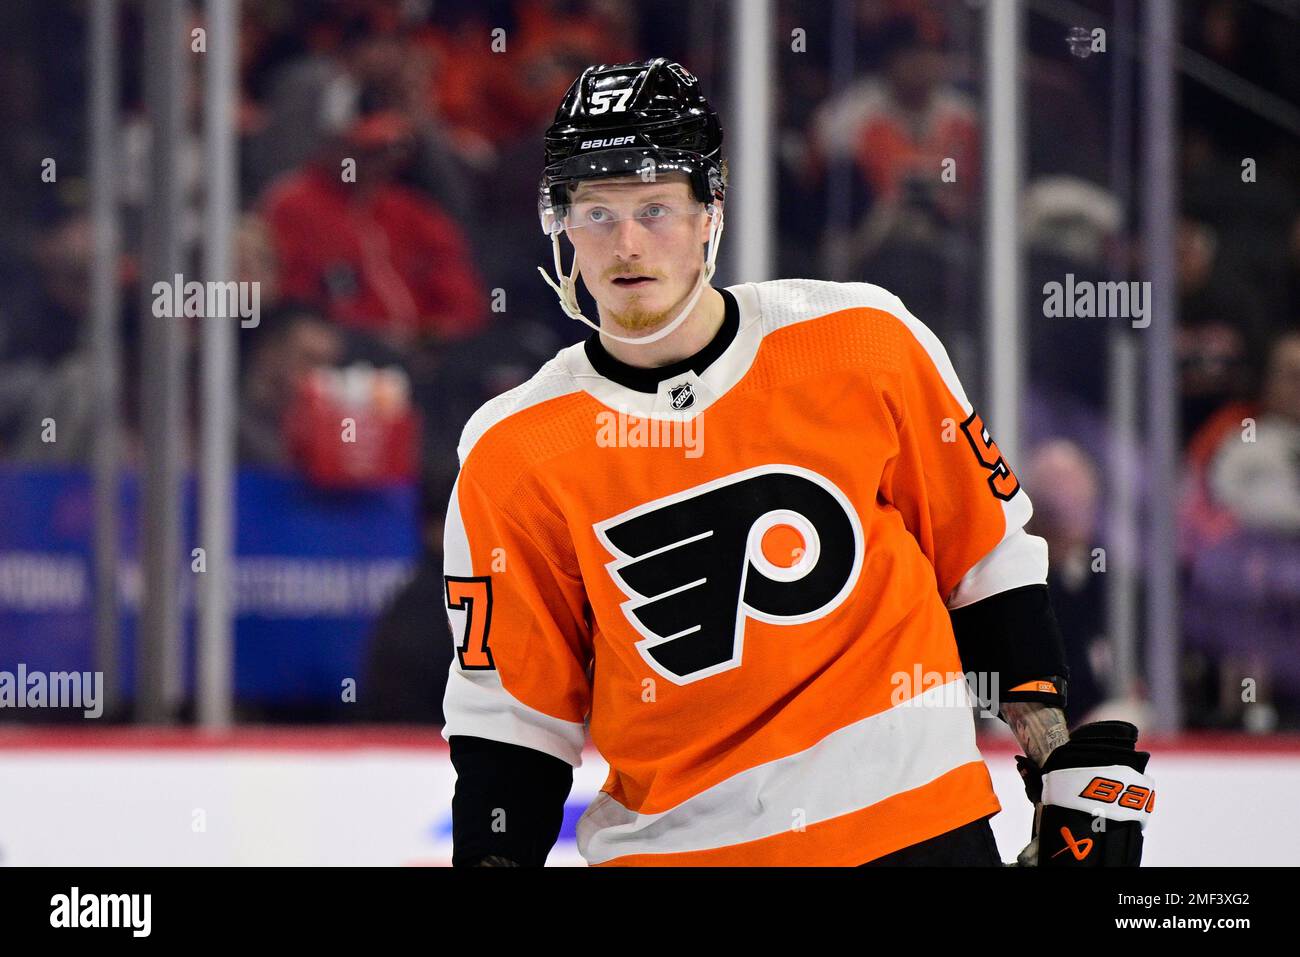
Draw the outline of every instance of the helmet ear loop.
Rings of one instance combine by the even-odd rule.
[[[541,266],[537,267],[543,279],[556,293],[560,301],[562,308],[569,317],[585,323],[594,329],[598,328],[581,314],[576,294],[576,279],[579,274],[579,267],[575,252],[572,268],[568,276],[564,274],[558,229],[552,236],[552,244],[555,280],[551,278]]]
[[[553,238],[553,247],[555,262],[556,276],[560,278],[569,303],[574,312],[579,312],[579,305],[576,293],[576,280],[579,274],[579,266],[575,250],[571,269],[566,277],[563,269],[560,239],[558,232]]]
[[[708,247],[706,254],[706,263],[704,269],[704,282],[708,283],[714,275],[716,257],[719,246],[724,224],[724,214],[722,208],[711,204],[707,208],[711,220]]]

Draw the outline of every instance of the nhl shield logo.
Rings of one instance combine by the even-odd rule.
[[[670,390],[670,394],[671,404],[674,411],[682,411],[691,408],[695,402],[695,395],[692,386],[689,382],[682,385],[675,387]]]

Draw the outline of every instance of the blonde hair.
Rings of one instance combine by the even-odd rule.
[[[572,202],[577,193],[583,186],[594,185],[600,182],[623,183],[633,183],[639,178],[639,174],[635,172],[630,172],[624,175],[620,175],[580,180],[569,189],[569,198]],[[729,171],[727,161],[724,157],[720,163],[720,173],[724,191],[728,183]]]

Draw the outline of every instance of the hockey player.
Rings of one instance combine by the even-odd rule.
[[[1136,864],[1154,799],[1133,726],[1112,721],[1067,732],[1063,645],[1046,596],[1047,544],[1023,531],[1031,503],[966,396],[941,343],[893,294],[869,284],[790,280],[711,287],[727,179],[720,124],[694,76],[677,63],[659,60],[587,68],[568,91],[548,132],[538,210],[554,250],[556,290],[565,313],[597,330],[547,363],[531,380],[484,405],[465,425],[445,528],[446,596],[456,650],[444,701],[446,737],[458,776],[453,806],[453,865],[542,865],[554,843],[587,733],[611,769],[603,788],[577,824],[578,849],[591,865],[1001,864],[987,819],[1001,809],[976,743],[965,673],[976,673],[1027,754],[1020,765],[1040,826],[1022,864]],[[579,274],[598,307],[599,326],[583,315],[575,293]],[[562,270],[561,233],[573,247],[572,271]]]

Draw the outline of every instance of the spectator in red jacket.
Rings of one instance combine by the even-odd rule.
[[[409,122],[399,113],[386,111],[363,115],[325,149],[318,161],[279,179],[268,188],[263,203],[281,265],[282,295],[316,306],[327,317],[342,324],[376,333],[402,346],[419,339],[457,340],[478,332],[487,322],[487,296],[460,228],[432,200],[394,180],[409,157],[412,131]],[[348,176],[349,160],[355,160],[355,182]]]

